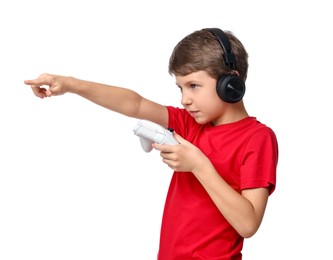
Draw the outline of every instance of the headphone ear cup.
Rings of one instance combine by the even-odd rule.
[[[243,97],[245,93],[245,85],[244,81],[237,76],[235,76],[230,74],[226,74],[222,76],[221,76],[218,81],[216,87],[217,93],[220,98],[225,102],[230,103],[235,103],[240,101]]]

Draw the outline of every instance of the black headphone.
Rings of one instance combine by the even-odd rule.
[[[224,74],[218,79],[216,87],[217,93],[220,98],[224,101],[230,103],[235,103],[241,100],[245,93],[245,82],[239,77],[235,75],[229,74]],[[236,69],[236,62],[234,53],[232,52],[231,45],[230,41],[222,30],[217,28],[207,28],[208,31],[213,34],[220,44],[222,48],[224,53],[223,57],[224,63],[230,70]]]

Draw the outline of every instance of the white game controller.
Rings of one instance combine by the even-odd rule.
[[[147,120],[140,120],[137,124],[133,129],[134,134],[138,136],[140,139],[141,145],[144,151],[148,153],[152,150],[152,145],[153,143],[162,144],[169,144],[171,145],[176,144],[180,144],[179,143],[175,138],[172,133],[172,132],[157,124]]]

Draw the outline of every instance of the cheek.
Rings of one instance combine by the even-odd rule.
[[[210,91],[212,92],[207,93],[204,98],[205,102],[206,105],[209,106],[214,106],[212,107],[219,105],[223,104],[222,103],[222,101],[217,94],[218,93],[214,91]]]

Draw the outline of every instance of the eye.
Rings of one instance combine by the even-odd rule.
[[[198,85],[193,83],[189,86],[193,89],[194,89],[198,87]]]
[[[178,87],[181,93],[183,91],[181,86],[178,86]]]

